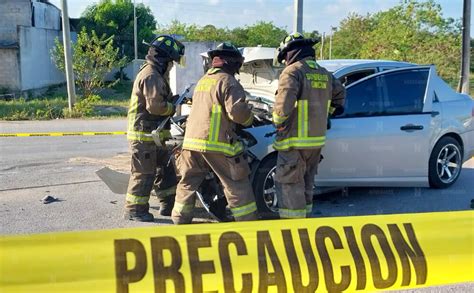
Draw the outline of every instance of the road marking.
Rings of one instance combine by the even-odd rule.
[[[43,185],[35,186],[17,187],[4,189],[0,189],[0,192],[11,191],[21,190],[30,189],[34,189],[52,187],[61,186],[74,185],[85,184],[89,183],[102,182],[102,180],[88,180],[86,181],[70,182],[54,184]]]
[[[125,131],[116,131],[112,132],[49,132],[27,133],[0,133],[0,137],[33,137],[58,136],[97,136],[118,135],[125,135],[128,133]]]

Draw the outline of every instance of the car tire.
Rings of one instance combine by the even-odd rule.
[[[260,219],[275,219],[279,218],[278,208],[276,200],[276,194],[274,191],[274,185],[273,188],[273,194],[266,194],[264,191],[271,192],[271,186],[273,181],[271,173],[275,171],[277,156],[273,155],[264,160],[260,165],[256,171],[253,181],[253,188],[256,200],[256,203]]]
[[[458,141],[451,137],[447,136],[440,139],[433,149],[429,161],[429,183],[431,188],[441,189],[449,187],[457,181],[462,169],[462,149]]]

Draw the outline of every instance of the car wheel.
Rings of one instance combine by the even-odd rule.
[[[259,216],[264,219],[274,219],[279,218],[278,209],[278,201],[276,196],[276,192],[274,180],[275,175],[276,163],[276,156],[272,156],[265,159],[258,168],[254,177],[253,184]]]
[[[429,183],[432,188],[446,188],[455,183],[461,173],[462,167],[462,157],[461,148],[457,140],[451,137],[444,137],[436,144],[431,154],[429,161]]]

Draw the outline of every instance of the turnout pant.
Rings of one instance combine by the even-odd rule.
[[[175,224],[187,224],[192,222],[196,196],[195,192],[199,187],[211,168],[222,184],[226,199],[236,221],[241,221],[256,220],[257,216],[255,199],[248,175],[250,174],[250,169],[247,161],[243,155],[230,158],[221,154],[194,152],[196,151],[183,150],[178,160],[178,169],[181,176],[180,182],[178,183],[174,208],[172,212],[172,219]]]
[[[125,208],[133,212],[140,213],[149,211],[149,203],[150,192],[154,189],[158,197],[162,198],[175,195],[176,191],[177,178],[174,166],[170,160],[170,152],[165,148],[157,146],[154,142],[130,141],[129,145],[132,154],[131,163],[131,174],[126,197],[126,203]]]
[[[312,210],[314,180],[320,159],[321,149],[309,149],[307,150],[300,150],[280,151],[278,154],[275,178],[277,199],[279,204],[279,213],[281,218],[304,218],[310,215]]]

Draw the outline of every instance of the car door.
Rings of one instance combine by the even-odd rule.
[[[427,98],[431,67],[411,67],[383,72],[357,82],[348,87],[345,110],[341,116],[331,118],[332,127],[327,134],[327,143],[323,150],[324,159],[321,163],[316,181],[321,186],[357,186],[418,185],[422,186],[427,184],[427,170],[429,150],[429,140],[431,116],[431,99]]]

